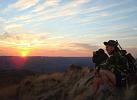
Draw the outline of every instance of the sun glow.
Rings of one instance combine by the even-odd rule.
[[[23,57],[29,56],[28,55],[30,52],[32,48],[32,47],[29,42],[27,42],[22,40],[20,44],[18,46],[18,50],[20,51],[20,55]]]
[[[23,47],[25,48],[20,48],[20,55],[23,57],[29,56],[28,55],[30,51],[30,48],[29,48]]]
[[[21,54],[22,57],[26,57],[28,54],[28,52],[26,51],[22,51]]]
[[[22,52],[21,55],[22,57],[26,57],[27,55],[27,53],[26,52]]]

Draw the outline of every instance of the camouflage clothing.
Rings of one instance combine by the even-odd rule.
[[[125,87],[127,83],[126,76],[128,66],[126,65],[128,65],[128,61],[126,57],[123,55],[127,52],[123,52],[123,54],[118,47],[118,42],[113,40],[109,40],[108,42],[104,42],[104,44],[106,47],[106,49],[108,53],[110,56],[106,61],[106,62],[101,64],[96,67],[97,71],[97,72],[101,69],[99,68],[104,69],[106,69],[111,71],[115,74],[116,78],[116,86],[119,87],[123,87],[123,86]]]
[[[127,59],[123,56],[119,53],[121,52],[116,51],[118,52],[115,51],[107,60],[105,63],[99,65],[98,67],[103,68],[101,69],[106,69],[114,71],[120,71],[124,72],[125,69],[126,71],[127,65]]]
[[[127,71],[127,59],[123,56],[119,53],[121,52],[116,51],[118,52],[114,52],[113,55],[112,55],[108,58],[106,62],[98,66],[100,70],[100,67],[102,69],[106,69],[111,71],[115,74],[116,78],[116,86],[119,87],[126,87],[127,82],[126,81],[126,76],[125,78]]]

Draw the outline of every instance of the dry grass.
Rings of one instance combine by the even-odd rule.
[[[9,86],[5,88],[1,88],[0,93],[0,100],[9,100],[10,97],[10,100],[15,100],[15,99],[17,96],[17,91],[18,85],[11,85],[13,86]]]
[[[55,100],[71,100],[73,99],[68,99],[66,96],[65,99],[63,96],[67,94],[68,96],[71,95],[74,100],[89,100],[88,98],[92,99],[91,98],[91,94],[90,96],[91,91],[89,87],[85,89],[83,89],[80,93],[80,90],[76,91],[73,94],[73,90],[71,93],[71,91],[74,87],[74,86],[77,81],[77,79],[79,79],[83,73],[85,74],[89,73],[89,72],[88,68],[83,68],[82,70],[78,70],[72,71],[74,70],[64,73],[57,73],[42,75],[29,76],[22,81],[19,85],[11,85],[5,88],[0,88],[0,100]],[[121,98],[119,93],[117,96],[120,97],[116,99],[115,97],[107,100],[135,100],[137,97],[137,85],[133,85],[135,86],[131,86],[129,89],[122,92],[122,96]],[[63,99],[59,99],[62,98],[63,98]],[[50,96],[52,97],[49,97]]]
[[[61,80],[63,76],[63,74],[61,73],[52,73],[54,74],[45,75],[41,75],[37,77],[35,81],[45,80],[50,79]]]

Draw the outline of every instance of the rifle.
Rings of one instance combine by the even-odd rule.
[[[117,42],[120,49],[123,50],[118,41],[117,39],[116,42]]]

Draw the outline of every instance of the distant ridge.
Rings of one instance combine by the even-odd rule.
[[[93,67],[94,65],[92,61],[92,58],[90,57],[59,57],[55,56],[57,57],[41,56],[30,56],[26,57],[14,56],[0,56],[0,70],[5,69],[3,70],[7,69],[5,70],[16,69],[20,70],[22,69],[29,70],[34,72],[47,73],[59,71],[60,72],[65,71],[68,67],[69,66],[72,64],[74,64],[80,66],[91,66]]]

